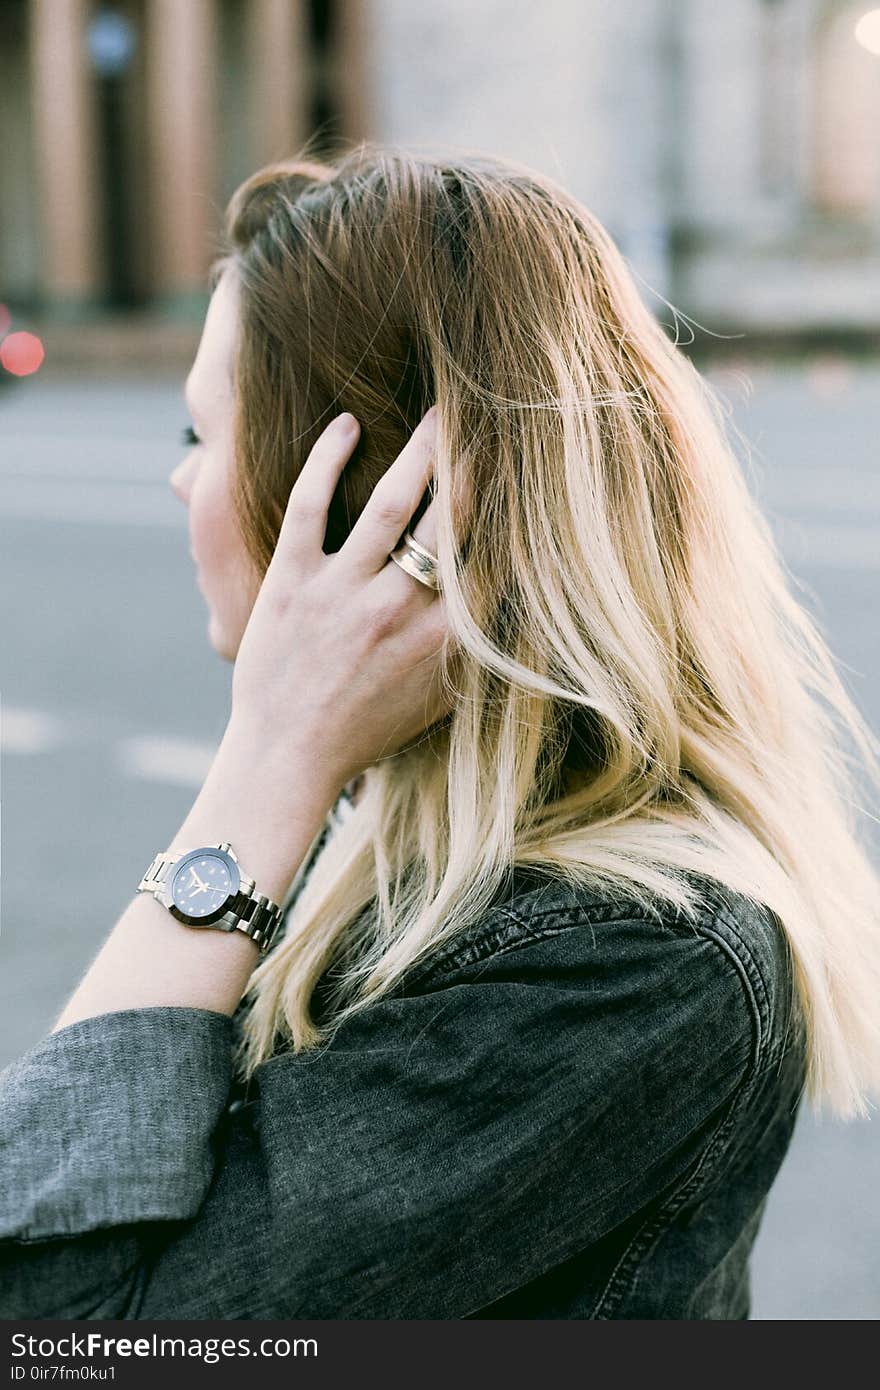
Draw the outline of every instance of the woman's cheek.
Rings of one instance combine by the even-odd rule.
[[[208,476],[199,479],[199,486],[191,498],[190,517],[191,540],[198,567],[198,584],[211,613],[211,641],[216,650],[227,660],[233,660],[259,590],[259,580],[244,544],[229,492],[222,476],[215,480]]]
[[[191,500],[190,511],[190,527],[193,550],[200,567],[207,573],[214,573],[221,567],[230,536],[231,509],[225,487],[218,488],[210,474],[203,471],[196,483]]]

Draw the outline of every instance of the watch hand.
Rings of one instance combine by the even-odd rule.
[[[197,883],[199,887],[197,891],[207,891],[207,885],[200,879],[193,866],[190,866],[190,872],[192,877],[190,886],[191,888],[193,883]]]

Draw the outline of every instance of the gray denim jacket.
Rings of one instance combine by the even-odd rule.
[[[81,1020],[44,1039],[0,1073],[0,1312],[3,1318],[130,1319],[746,1319],[750,1312],[749,1257],[771,1185],[788,1147],[804,1082],[804,1036],[801,1009],[789,1010],[791,959],[773,914],[701,879],[707,903],[696,930],[667,907],[654,916],[622,897],[601,897],[519,869],[504,900],[313,1053],[276,1055],[259,1068],[246,1094],[231,1082],[237,1017],[186,1007],[136,1008]]]

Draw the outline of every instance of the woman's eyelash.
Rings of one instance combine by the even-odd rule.
[[[192,426],[187,424],[181,432],[181,442],[188,447],[194,447],[202,442],[194,430]]]

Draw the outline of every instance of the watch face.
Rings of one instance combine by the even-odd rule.
[[[178,865],[170,886],[170,894],[173,904],[187,918],[195,922],[218,917],[230,899],[238,892],[240,881],[237,865],[222,851],[205,849],[190,853]]]

